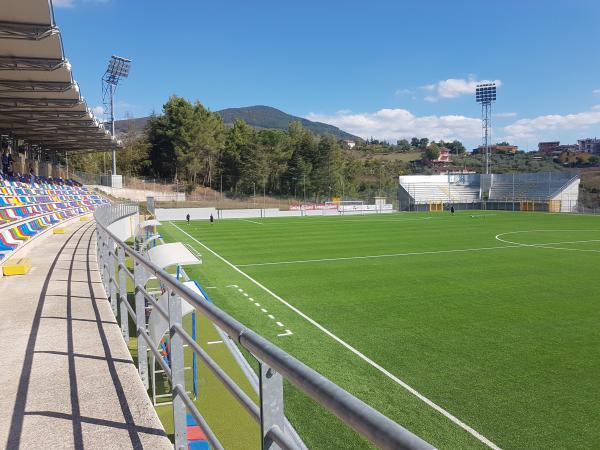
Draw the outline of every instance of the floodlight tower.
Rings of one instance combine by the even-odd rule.
[[[102,78],[102,94],[105,114],[109,111],[108,113],[112,136],[115,137],[114,97],[117,86],[122,78],[126,78],[128,77],[131,64],[131,60],[114,55],[112,55],[108,65],[107,69]],[[113,165],[112,176],[116,175],[116,149],[113,149]]]
[[[490,148],[491,126],[491,103],[496,100],[496,83],[483,83],[476,86],[476,102],[481,103],[482,107],[482,138],[485,155],[486,174],[490,174]]]

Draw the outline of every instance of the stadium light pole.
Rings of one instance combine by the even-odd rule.
[[[121,79],[128,77],[131,65],[131,60],[114,55],[112,55],[105,73],[102,78],[102,87],[104,111],[109,111],[109,119],[111,131],[111,135],[115,138],[114,96],[118,85]],[[113,163],[112,175],[116,175],[116,149],[113,149],[112,153]]]
[[[476,102],[481,103],[482,109],[482,138],[485,155],[485,173],[490,174],[490,143],[489,143],[491,136],[491,103],[496,100],[496,83],[481,83],[476,86]]]

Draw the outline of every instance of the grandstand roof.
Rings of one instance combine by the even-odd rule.
[[[0,0],[0,133],[11,135],[50,150],[86,151],[91,150],[111,150],[117,146],[117,142],[91,112],[72,77],[71,66],[64,55],[60,32],[54,21],[51,3],[47,0]]]

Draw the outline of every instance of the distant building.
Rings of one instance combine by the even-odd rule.
[[[344,140],[344,142],[349,149],[353,149],[356,145],[355,141],[349,140]]]
[[[436,163],[450,163],[451,161],[450,149],[443,147],[441,148],[440,149],[440,153],[437,159],[432,162]]]
[[[538,145],[538,152],[541,153],[551,154],[551,153],[555,152],[560,145],[560,141],[550,141],[546,142],[539,142]]]
[[[587,138],[578,140],[578,147],[579,151],[594,154],[600,154],[600,139],[594,138]]]
[[[579,152],[579,145],[577,144],[564,144],[556,147],[556,150],[552,153],[557,154],[559,154],[565,152]]]
[[[496,144],[494,145],[489,146],[491,154],[497,153],[509,154],[515,154],[519,150],[518,146],[510,145],[504,145]],[[481,153],[481,154],[485,153],[483,146],[479,146],[474,153]]]

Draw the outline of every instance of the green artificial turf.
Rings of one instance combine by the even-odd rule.
[[[314,217],[217,221],[212,227],[207,221],[164,223],[160,231],[166,241],[184,241],[203,254],[203,264],[185,270],[210,289],[212,300],[227,312],[369,404],[439,448],[482,448],[484,444],[379,371],[185,234],[189,234],[351,346],[501,448],[600,448],[600,382],[600,334],[597,329],[600,318],[600,217],[553,214],[486,211],[426,214],[408,213],[374,216]],[[286,414],[310,448],[363,448],[367,443],[295,389],[286,384]],[[277,336],[290,329],[291,335]]]

